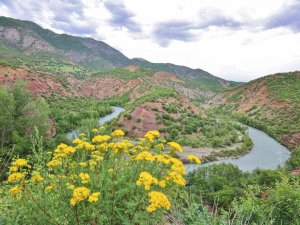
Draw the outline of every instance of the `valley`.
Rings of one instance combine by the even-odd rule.
[[[260,224],[265,225],[296,224],[300,219],[299,185],[300,147],[300,72],[296,71],[265,76],[246,83],[231,81],[215,76],[204,70],[168,63],[154,63],[141,58],[130,58],[104,42],[87,37],[81,37],[55,33],[32,22],[0,16],[0,224],[20,224],[19,217],[26,224],[156,224],[229,224]],[[37,216],[30,213],[33,209],[37,211]]]

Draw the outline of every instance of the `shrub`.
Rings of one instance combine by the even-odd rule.
[[[13,184],[8,192],[15,199],[12,204],[10,213],[5,219],[14,223],[18,218],[24,224],[155,224],[162,219],[164,212],[171,208],[171,200],[175,198],[186,183],[183,177],[185,170],[182,162],[163,152],[164,148],[168,146],[174,147],[170,151],[179,151],[182,147],[173,141],[164,147],[165,141],[159,138],[159,131],[149,131],[139,143],[133,144],[124,137],[124,132],[120,130],[114,131],[111,136],[103,135],[100,130],[94,129],[90,140],[85,134],[79,134],[80,138],[74,140],[72,145],[60,144],[53,152],[49,152],[45,155],[44,160],[32,165],[26,159],[17,159],[11,164],[7,185]],[[155,147],[155,153],[149,150]],[[158,145],[163,146],[158,149]]]

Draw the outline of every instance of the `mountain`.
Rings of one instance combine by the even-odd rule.
[[[292,148],[294,148],[300,144],[300,74],[299,70],[294,72],[286,73],[280,73],[263,77],[219,94],[208,100],[206,104],[212,107],[216,107],[220,110],[228,111],[234,114],[240,120],[258,128],[263,129],[276,138],[282,143]]]
[[[37,73],[47,75],[52,74],[63,75],[70,74],[82,79],[86,79],[94,73],[108,71],[113,69],[126,67],[132,65],[136,65],[152,69],[156,71],[162,71],[171,73],[176,75],[183,79],[186,87],[189,88],[198,89],[203,91],[203,96],[210,96],[229,87],[238,85],[239,83],[228,81],[212,75],[205,71],[200,69],[193,69],[168,63],[152,63],[146,60],[136,58],[130,59],[117,50],[102,41],[98,41],[91,38],[85,38],[73,36],[65,34],[58,34],[48,29],[44,29],[33,22],[4,17],[0,17],[0,63],[15,68],[22,68]]]

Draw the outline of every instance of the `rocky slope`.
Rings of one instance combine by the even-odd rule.
[[[266,130],[270,134],[286,145],[294,148],[300,144],[300,72],[296,71],[297,72],[286,73],[282,73],[268,76],[255,80],[236,88],[229,90],[217,95],[206,102],[207,106],[215,106],[226,111],[235,112],[238,117],[248,123]]]

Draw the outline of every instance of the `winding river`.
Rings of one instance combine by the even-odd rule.
[[[249,136],[252,140],[254,145],[251,151],[247,154],[237,159],[230,159],[217,161],[203,164],[199,166],[204,166],[212,164],[223,163],[230,163],[236,165],[243,171],[252,171],[257,168],[275,170],[279,166],[283,166],[290,157],[290,151],[284,146],[268,135],[264,132],[260,130],[250,127],[248,127]],[[200,165],[185,165],[188,172],[193,170]]]
[[[264,169],[268,169],[275,170],[279,166],[283,166],[290,157],[290,151],[285,147],[278,142],[262,131],[248,126],[249,135],[252,140],[254,145],[251,151],[247,154],[237,159],[230,159],[213,162],[202,164],[204,165],[185,165],[188,172],[193,170],[200,166],[204,166],[212,164],[221,163],[230,163],[236,165],[243,171],[251,171],[257,168]],[[118,117],[120,113],[124,111],[124,109],[120,107],[113,107],[114,112],[103,117],[99,117],[99,125],[102,125],[106,122]],[[67,134],[67,138],[71,140],[78,136],[78,131],[72,131]]]
[[[105,116],[99,118],[98,123],[101,126],[106,122],[118,117],[121,112],[125,111],[125,109],[121,107],[113,106],[112,107],[114,111],[111,113]],[[72,131],[66,134],[66,138],[69,140],[72,140],[78,138],[78,130],[72,130]]]

